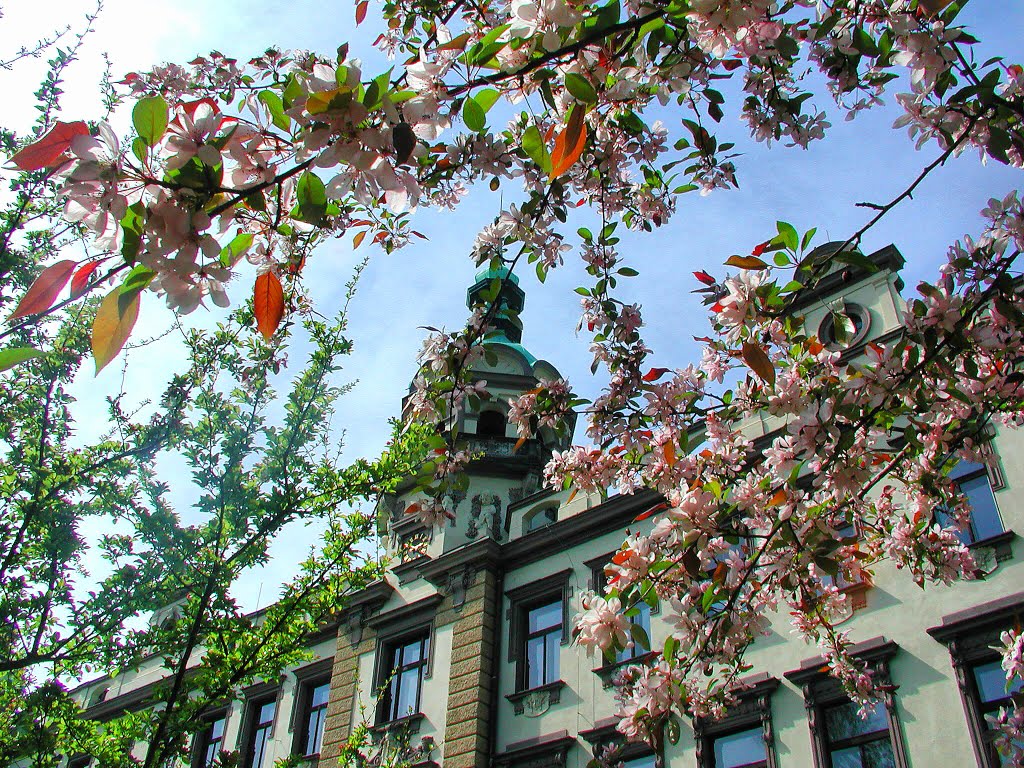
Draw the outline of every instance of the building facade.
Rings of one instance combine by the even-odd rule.
[[[399,733],[424,752],[423,762],[451,768],[583,768],[606,745],[616,742],[612,679],[618,669],[648,659],[642,647],[623,651],[613,663],[586,655],[571,644],[571,624],[583,591],[602,588],[603,567],[630,530],[646,530],[652,521],[635,519],[660,501],[652,492],[608,498],[543,490],[540,473],[551,451],[564,447],[564,439],[546,430],[519,447],[503,403],[558,373],[524,349],[514,312],[522,308],[523,292],[510,282],[496,337],[487,343],[494,354],[479,370],[493,396],[478,413],[459,414],[459,426],[475,456],[468,491],[448,499],[457,519],[444,529],[427,529],[405,510],[416,497],[400,493],[381,502],[391,564],[386,578],[357,594],[334,628],[313,647],[316,661],[287,673],[282,681],[255,687],[233,706],[211,714],[193,749],[193,766],[206,766],[219,749],[240,749],[244,768],[269,768],[277,758],[299,754],[311,765],[336,766],[347,737],[364,722],[378,740]],[[659,752],[633,744],[620,755],[627,766],[695,766],[699,768],[918,768],[998,765],[984,717],[1010,700],[995,650],[1000,632],[1024,618],[1024,550],[1012,531],[1024,524],[1024,452],[1019,433],[999,432],[993,439],[993,466],[961,464],[955,472],[973,507],[973,527],[963,534],[979,562],[978,580],[921,590],[886,562],[877,566],[873,583],[844,584],[852,599],[845,627],[858,642],[856,651],[891,688],[884,702],[863,720],[834,681],[822,674],[823,660],[791,632],[787,615],[772,616],[771,634],[758,640],[747,655],[753,669],[740,703],[721,721],[694,721]],[[839,344],[829,326],[830,310],[840,304],[853,322],[854,338],[844,340],[844,354],[855,357],[867,343],[895,337],[902,313],[899,251],[891,245],[867,256],[879,269],[871,273],[850,269],[829,275],[800,310],[823,341]],[[120,688],[89,708],[90,716],[109,716],[156,679],[156,670],[122,677]],[[671,630],[662,616],[644,607],[634,619],[660,649]],[[766,418],[746,426],[751,440],[768,439],[781,425]],[[470,292],[470,303],[494,275],[483,274]]]

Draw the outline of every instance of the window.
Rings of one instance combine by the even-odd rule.
[[[528,689],[536,688],[557,681],[559,677],[559,660],[561,640],[563,632],[563,609],[561,599],[557,599],[526,610],[527,630],[524,653],[525,667],[522,673],[522,687]]]
[[[770,698],[779,685],[779,680],[766,674],[760,674],[740,681],[745,688],[738,692],[739,701],[729,708],[725,717],[718,720],[694,718],[694,731],[697,747],[697,764],[699,768],[776,768]]]
[[[526,518],[525,523],[525,532],[527,533],[547,526],[557,521],[557,513],[558,509],[557,505],[551,505],[531,512]]]
[[[379,722],[389,722],[420,713],[421,694],[429,657],[429,632],[425,631],[416,635],[388,643],[385,647],[389,666],[384,671],[385,679],[380,682],[386,686],[381,700]]]
[[[971,516],[969,528],[959,531],[958,536],[966,546],[994,537],[1004,532],[990,482],[987,469],[983,464],[965,461],[960,461],[950,474],[951,479],[955,480],[960,490],[966,498],[971,508]],[[943,525],[951,525],[952,521],[948,513],[941,508],[936,510],[936,519]]]
[[[643,662],[650,649],[633,637],[633,646],[617,651],[614,659],[610,663],[607,658],[602,658],[602,666],[594,670],[603,678],[606,688],[610,686],[613,674],[619,665],[634,661]],[[591,589],[599,595],[605,594],[607,579],[604,569],[616,553],[611,552],[606,555],[584,562],[591,570]],[[652,613],[652,607],[645,602],[639,602],[627,611],[627,618],[633,626],[638,627],[647,639],[649,646],[651,629],[650,620]]]
[[[826,661],[819,657],[802,662],[800,669],[785,673],[788,679],[802,688],[809,717],[815,768],[907,768],[906,753],[896,711],[888,664],[900,647],[880,636],[854,646],[852,650],[853,655],[867,664],[879,684],[887,687],[882,699],[864,720],[859,715],[859,706],[848,699],[839,682],[822,671]]]
[[[1016,679],[1008,684],[996,650],[1001,632],[1024,621],[1024,593],[1018,593],[982,605],[943,617],[942,624],[927,630],[934,639],[947,645],[963,702],[965,716],[979,766],[995,768],[1003,764],[992,743],[993,733],[986,718],[1003,706],[1009,706],[1012,694],[1024,689],[1024,681]]]
[[[307,757],[320,754],[330,688],[330,678],[308,681],[301,686],[301,711],[299,727],[297,735],[298,741],[296,752]]]
[[[207,768],[212,765],[224,748],[224,734],[227,717],[227,713],[223,712],[207,720],[205,726],[197,735],[193,752],[193,768]]]
[[[478,416],[477,420],[476,435],[483,437],[506,437],[506,420],[504,415],[500,411],[490,410],[481,412]]]
[[[276,693],[269,696],[249,699],[246,715],[248,721],[243,758],[243,765],[247,768],[270,768],[271,762],[268,755],[277,705]]]
[[[88,768],[91,758],[87,755],[83,754],[72,757],[68,760],[67,768]]]
[[[864,340],[870,328],[870,314],[867,309],[857,304],[846,302],[841,312],[830,311],[820,323],[817,335],[821,343],[832,350],[838,350],[850,347]]]
[[[557,703],[560,689],[564,684],[560,678],[559,660],[561,649],[569,640],[568,604],[570,595],[569,581],[572,571],[568,569],[534,583],[511,590],[505,594],[510,600],[510,627],[509,660],[516,663],[516,692],[506,697],[513,703],[517,715],[523,712],[523,703],[528,693],[541,689],[548,705]],[[534,702],[539,707],[544,702]]]
[[[860,718],[858,704],[848,701],[821,708],[824,719],[824,733],[830,765],[834,768],[884,767],[896,765],[889,731],[889,727],[884,705],[877,703],[866,718]]]

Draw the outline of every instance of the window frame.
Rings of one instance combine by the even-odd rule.
[[[827,708],[850,701],[839,682],[822,670],[826,663],[822,656],[803,661],[800,668],[784,673],[787,679],[801,688],[804,696],[811,739],[812,753],[815,768],[832,768],[830,743],[824,713]],[[854,646],[851,650],[853,656],[867,663],[873,673],[874,677],[883,688],[882,705],[885,711],[887,730],[896,768],[909,768],[905,744],[896,705],[895,693],[896,687],[892,685],[889,667],[889,662],[899,649],[897,644],[883,637],[876,637]]]
[[[527,688],[527,659],[526,646],[528,638],[528,619],[529,611],[558,600],[561,604],[561,636],[558,647],[567,646],[570,640],[571,623],[569,613],[571,595],[570,578],[573,573],[572,569],[566,569],[526,585],[507,591],[506,596],[509,601],[510,635],[508,661],[516,664],[515,683],[515,693],[524,693],[534,689]],[[538,688],[542,688],[561,682],[561,666],[559,653],[558,680],[546,683]]]
[[[259,714],[262,708],[269,703],[274,703],[274,711],[270,721],[266,726],[266,744],[270,744],[273,740],[280,709],[281,687],[275,683],[262,683],[250,687],[244,693],[243,717],[237,743],[240,754],[240,768],[271,768],[261,765],[267,751],[262,752],[259,764],[255,760],[255,751],[258,732],[263,730],[263,721],[259,720]]]
[[[941,624],[927,629],[928,635],[948,648],[974,752],[978,765],[987,768],[999,768],[1000,762],[993,745],[991,734],[984,717],[986,707],[981,697],[974,674],[976,668],[1000,659],[1000,653],[992,647],[998,646],[1000,633],[1024,620],[1024,591],[943,617]]]
[[[985,463],[961,461],[949,472],[949,479],[956,484],[958,491],[970,502],[970,498],[961,485],[965,482],[981,478],[985,479],[992,506],[990,511],[998,525],[1000,531],[981,537],[977,536],[975,520],[975,505],[971,504],[971,515],[968,529],[957,533],[959,538],[961,533],[969,536],[970,541],[961,540],[965,546],[972,548],[986,545],[1004,536],[1008,531],[1003,521],[998,502],[995,497],[995,487],[990,469]],[[948,513],[941,506],[936,508],[935,513],[937,518],[942,515],[939,521],[944,525],[951,523]]]
[[[308,758],[319,756],[319,751],[311,753],[306,752],[310,724],[310,716],[313,710],[312,703],[313,692],[323,684],[328,684],[328,701],[321,707],[325,714],[321,722],[320,745],[322,749],[323,725],[326,720],[326,709],[330,701],[330,685],[332,676],[333,658],[327,658],[295,670],[294,674],[297,680],[295,702],[292,713],[292,721],[290,729],[293,733],[292,754]]]
[[[382,688],[387,683],[392,671],[390,659],[396,646],[409,639],[418,636],[426,636],[427,648],[424,670],[420,679],[420,689],[417,697],[418,707],[422,710],[422,694],[427,680],[431,679],[436,642],[435,620],[437,607],[444,599],[444,595],[439,594],[378,614],[367,620],[366,624],[376,632],[377,641],[374,665],[373,686],[374,693],[383,694]],[[422,711],[395,720],[385,719],[384,698],[381,694],[375,710],[375,728],[385,729],[400,723],[418,723],[423,716]]]
[[[765,745],[765,768],[778,768],[771,705],[771,697],[781,682],[765,672],[739,680],[746,690],[737,691],[739,701],[729,708],[725,717],[718,720],[706,718],[693,718],[694,737],[696,748],[696,763],[699,768],[717,768],[714,755],[715,740],[751,730],[759,729]]]
[[[191,768],[206,768],[211,763],[205,760],[205,755],[211,744],[212,740],[208,738],[208,733],[212,732],[213,724],[220,720],[224,722],[219,740],[221,746],[217,753],[228,751],[225,744],[230,713],[230,708],[223,707],[203,717],[204,728],[197,732],[193,740],[189,764]],[[216,753],[214,759],[218,758]]]
[[[634,641],[633,647],[616,654],[615,658],[610,660],[602,654],[600,667],[591,670],[602,678],[604,688],[611,688],[613,675],[620,668],[631,664],[643,665],[658,655],[653,649],[653,641],[651,637],[651,618],[659,613],[658,607],[651,607],[647,602],[637,603],[646,608],[646,626],[641,625],[652,645],[652,649],[644,650]],[[584,562],[584,564],[591,572],[590,588],[596,595],[604,596],[607,579],[604,569],[618,550],[613,550],[604,555]],[[631,625],[639,623],[635,620],[645,612],[642,607],[638,615],[627,617]],[[630,652],[629,656],[620,658],[620,653]]]
[[[422,696],[428,674],[433,646],[433,633],[428,625],[414,631],[391,637],[381,644],[378,651],[379,664],[376,688],[378,692],[378,700],[376,720],[377,725],[385,726],[422,716]],[[395,715],[393,709],[392,691],[396,678],[401,685],[402,672],[418,669],[414,712]],[[397,669],[392,659],[397,650],[411,646],[415,642],[420,643],[420,656],[417,661]]]

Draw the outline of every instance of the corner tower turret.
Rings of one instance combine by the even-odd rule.
[[[543,470],[553,451],[567,448],[571,441],[575,418],[557,431],[545,426],[521,443],[516,427],[508,422],[509,402],[537,387],[541,381],[561,378],[556,367],[537,358],[521,343],[523,328],[519,315],[525,305],[525,294],[516,276],[504,267],[479,271],[467,293],[467,305],[471,310],[486,305],[491,296],[498,296],[489,331],[482,344],[486,353],[477,360],[471,372],[474,381],[485,381],[489,397],[481,399],[479,407],[466,407],[451,419],[458,445],[473,456],[466,470],[469,481],[465,491],[453,491],[445,500],[446,507],[455,514],[455,522],[442,530],[428,531],[404,510],[417,499],[410,493],[400,494],[385,500],[390,512],[389,545],[401,559],[410,556],[402,548],[416,541],[415,558],[423,561],[485,537],[500,541],[508,536],[507,516],[509,507],[542,491]]]

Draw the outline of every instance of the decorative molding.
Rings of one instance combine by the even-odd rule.
[[[393,586],[382,580],[378,580],[352,595],[349,600],[349,604],[341,618],[341,622],[352,645],[356,645],[363,641],[363,628],[368,622],[387,601],[394,591]]]
[[[570,581],[574,571],[569,568],[522,586],[506,591],[505,596],[510,600],[510,638],[508,656],[509,662],[519,662],[517,674],[518,684],[522,685],[523,671],[523,643],[525,636],[526,610],[544,599],[557,597],[561,600],[562,610],[562,634],[561,645],[567,645],[571,638],[570,603],[572,592]]]
[[[637,656],[619,661],[608,662],[592,670],[593,673],[598,675],[602,681],[602,688],[608,689],[613,687],[616,675],[626,668],[633,666],[647,666],[660,655],[655,651],[649,651]]]
[[[419,733],[422,726],[422,722],[426,719],[424,713],[415,713],[400,718],[375,725],[369,728],[373,742],[378,743],[387,734],[399,732],[403,735],[408,736],[414,735]]]
[[[781,683],[777,678],[762,673],[737,681],[743,689],[735,692],[738,702],[729,708],[725,717],[717,720],[706,718],[693,718],[693,725],[697,755],[698,768],[713,768],[713,743],[716,738],[759,727],[764,741],[767,768],[777,768],[777,759],[771,709],[771,696]]]
[[[815,768],[827,768],[830,764],[828,753],[828,741],[821,715],[822,708],[849,700],[840,683],[823,670],[826,663],[824,657],[819,656],[802,662],[799,669],[784,673],[787,679],[800,687],[803,692],[812,739],[812,754]],[[881,684],[882,698],[886,713],[888,732],[896,768],[908,768],[907,753],[895,704],[895,692],[898,686],[892,684],[889,662],[899,650],[899,646],[882,635],[852,646],[850,650],[852,656],[866,663],[873,672],[874,679]]]
[[[524,715],[528,717],[538,717],[548,711],[552,705],[559,703],[561,695],[561,690],[568,685],[564,681],[559,680],[538,687],[506,695],[505,699],[512,703],[515,715]]]
[[[563,729],[562,731],[509,745],[505,752],[493,756],[492,763],[495,768],[546,768],[566,768],[568,751],[578,742]]]
[[[1024,592],[1019,592],[943,616],[939,625],[927,629],[928,634],[938,642],[947,643],[961,634],[978,634],[982,631],[1002,625],[1003,628],[1012,624],[1020,617],[1024,616]]]

